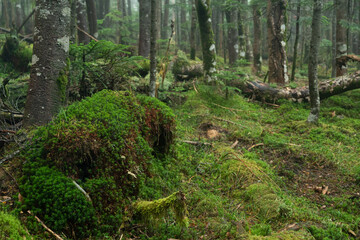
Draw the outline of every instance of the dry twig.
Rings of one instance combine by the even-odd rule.
[[[37,221],[50,233],[57,239],[60,240],[65,240],[62,238],[48,227],[35,215],[32,214],[30,210],[26,211],[31,215],[34,216]]]

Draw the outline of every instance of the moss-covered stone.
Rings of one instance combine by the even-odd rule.
[[[77,181],[80,186],[89,194],[92,201],[90,208],[94,209],[100,223],[99,227],[101,231],[110,233],[114,232],[121,221],[125,206],[138,195],[139,186],[143,183],[143,179],[150,175],[148,165],[155,152],[166,153],[173,139],[175,127],[174,115],[170,108],[156,99],[143,96],[136,97],[128,92],[119,92],[104,90],[80,102],[75,103],[64,110],[49,124],[38,129],[33,140],[33,144],[28,151],[24,168],[24,176],[21,182],[23,193],[26,200],[26,208],[31,209],[36,208],[38,214],[53,227],[57,218],[46,212],[47,200],[43,200],[45,205],[37,205],[37,199],[29,189],[39,189],[37,195],[50,195],[54,196],[55,192],[47,187],[41,187],[42,182],[34,181],[40,169],[46,167],[62,174],[64,178],[69,178]],[[66,196],[67,188],[62,188],[57,190],[56,196],[62,198]],[[84,219],[75,217],[73,225],[80,225]],[[86,203],[77,201],[80,209]],[[63,226],[56,229],[63,232],[67,227]],[[61,211],[56,206],[52,211]],[[50,183],[53,176],[49,174]],[[84,233],[89,229],[85,227]],[[76,190],[81,195],[81,190]]]

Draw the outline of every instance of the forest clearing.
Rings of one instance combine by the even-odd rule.
[[[5,240],[32,239],[115,239],[149,239],[158,240],[199,239],[340,240],[360,238],[360,63],[360,1],[354,0],[119,0],[0,0],[0,238]]]

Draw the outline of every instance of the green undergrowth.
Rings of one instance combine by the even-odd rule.
[[[354,91],[332,97],[322,102],[321,116],[319,125],[308,125],[306,121],[309,111],[308,104],[281,101],[278,106],[249,101],[231,91],[228,95],[217,87],[198,86],[199,93],[191,91],[187,93],[187,101],[174,109],[177,119],[177,139],[171,157],[160,163],[153,164],[155,175],[144,185],[141,197],[149,199],[166,195],[176,190],[180,190],[186,194],[189,214],[189,229],[182,230],[167,222],[155,229],[149,229],[146,233],[154,239],[180,238],[187,239],[356,239],[352,233],[358,234],[359,215],[357,194],[359,187],[355,179],[360,179],[358,156],[360,148],[358,130],[360,122],[360,110],[355,104],[360,101],[360,91]],[[315,191],[315,187],[329,186],[329,194],[324,195]],[[207,130],[218,130],[219,136],[213,139],[207,137]],[[197,145],[187,144],[185,140],[196,141]],[[201,142],[213,144],[202,146]],[[229,147],[237,141],[234,148]]]
[[[160,161],[167,154],[172,143],[175,125],[173,111],[157,99],[141,96],[135,96],[128,92],[116,92],[104,90],[80,102],[75,103],[64,110],[49,124],[36,130],[33,142],[24,155],[23,176],[20,181],[20,190],[25,199],[22,205],[23,211],[30,210],[41,218],[50,227],[55,231],[75,239],[84,239],[90,236],[98,238],[104,234],[114,235],[126,217],[126,210],[137,197],[145,179],[151,176],[151,163],[156,157]]]
[[[8,214],[0,210],[0,238],[3,239],[22,240],[27,239],[31,239],[31,238],[29,234],[25,229],[19,220],[19,219],[14,216],[10,214]]]

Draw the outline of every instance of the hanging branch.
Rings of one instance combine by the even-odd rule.
[[[28,16],[23,22],[17,30],[17,32],[18,34],[27,22],[32,16],[35,12],[35,9],[32,10],[32,11]]]

